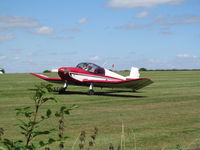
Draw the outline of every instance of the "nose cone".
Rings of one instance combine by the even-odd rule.
[[[66,74],[70,71],[68,68],[64,67],[60,68],[59,68],[58,72]]]
[[[59,67],[58,72],[59,76],[63,79],[65,79],[67,77],[70,70],[68,68],[64,67],[60,68]]]

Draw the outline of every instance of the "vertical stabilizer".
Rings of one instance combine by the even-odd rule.
[[[140,74],[139,72],[139,68],[133,67],[132,66],[130,73],[130,75],[125,78],[130,79],[135,79],[139,78]]]

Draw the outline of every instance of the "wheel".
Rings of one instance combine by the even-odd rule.
[[[65,88],[60,88],[59,90],[59,94],[64,94],[65,92]]]
[[[94,93],[94,90],[89,90],[88,93],[88,95],[94,95],[95,91]]]

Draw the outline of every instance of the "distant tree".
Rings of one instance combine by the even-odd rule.
[[[147,71],[147,69],[145,68],[140,68],[140,71]]]
[[[52,71],[48,70],[44,70],[46,71],[43,71],[43,73],[50,73]]]

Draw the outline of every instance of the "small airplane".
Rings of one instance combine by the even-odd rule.
[[[131,68],[130,75],[126,77],[109,70],[101,67],[93,63],[87,63],[83,62],[85,63],[80,63],[75,67],[63,67],[58,69],[58,74],[60,78],[51,78],[43,75],[32,73],[31,74],[44,80],[55,83],[60,83],[64,84],[62,88],[60,88],[59,93],[59,94],[64,93],[68,86],[70,84],[74,85],[87,86],[89,87],[88,94],[90,95],[94,95],[95,91],[94,93],[93,87],[99,87],[104,88],[102,87],[111,88],[126,88],[131,89],[135,91],[144,87],[152,83],[153,83],[153,81],[147,78],[139,78],[140,74],[139,72],[139,68],[133,67]]]

